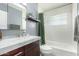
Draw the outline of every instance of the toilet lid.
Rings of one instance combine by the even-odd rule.
[[[46,45],[42,45],[40,48],[43,50],[52,50],[52,48],[50,46]]]

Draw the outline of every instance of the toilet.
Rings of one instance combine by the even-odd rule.
[[[43,56],[51,56],[52,52],[52,47],[48,45],[44,44],[46,45],[41,45],[40,47],[42,57]]]

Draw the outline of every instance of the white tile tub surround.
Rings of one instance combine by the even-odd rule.
[[[74,24],[75,20],[74,22],[77,13],[75,12],[77,11],[76,6],[75,4],[71,4],[69,5],[68,5],[58,8],[50,10],[46,12],[44,12],[44,20],[45,32],[45,36],[46,44],[52,45],[52,47],[56,47],[58,49],[64,50],[70,52],[68,51],[75,53],[77,53],[77,42],[74,41]],[[50,25],[49,22],[49,20],[52,20],[53,22],[53,18],[50,19],[50,16],[53,16],[51,17],[58,15],[65,14],[66,12],[67,16],[66,18],[64,17],[63,19],[60,15],[60,19],[58,20],[62,19],[66,21],[66,23],[62,24],[60,24],[60,21],[58,24],[54,25],[55,24]],[[56,17],[55,19],[57,19]]]
[[[16,49],[20,47],[31,43],[35,41],[40,40],[40,37],[36,36],[25,36],[27,37],[14,38],[7,39],[5,40],[1,40],[0,43],[0,55],[10,51]]]

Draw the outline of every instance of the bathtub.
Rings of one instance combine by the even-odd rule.
[[[76,47],[65,44],[54,41],[48,41],[47,40],[46,45],[48,45],[52,47],[52,55],[50,56],[77,56],[77,50],[76,46],[74,46]]]

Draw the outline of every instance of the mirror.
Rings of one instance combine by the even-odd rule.
[[[8,5],[8,10],[7,8],[8,12],[7,20],[8,24],[7,22],[8,26],[8,29],[13,30],[25,30],[26,28],[26,20],[25,22],[26,16],[26,8],[22,5],[18,3],[14,4],[10,3]]]

